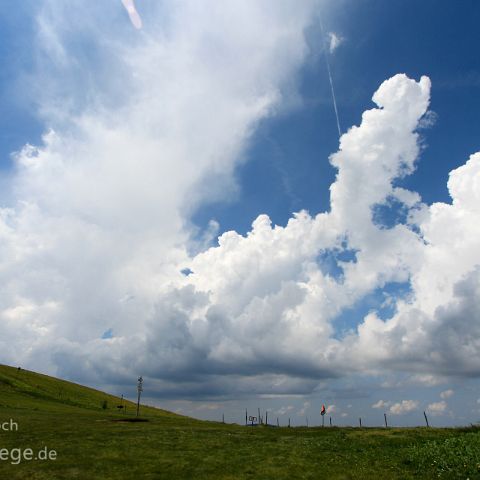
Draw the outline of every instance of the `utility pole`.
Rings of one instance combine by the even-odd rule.
[[[388,428],[387,417],[386,413],[384,413],[385,427]]]
[[[143,379],[141,375],[138,379],[137,389],[138,395],[137,404],[136,417],[138,417],[139,416],[140,402],[141,393],[143,392]]]

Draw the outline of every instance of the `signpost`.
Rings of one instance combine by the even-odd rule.
[[[138,394],[137,405],[136,417],[140,416],[139,415],[140,401],[141,394],[143,391],[143,379],[141,375],[138,379],[137,390]]]
[[[255,424],[253,423],[257,421],[257,417],[253,416],[249,416],[249,421],[251,421],[251,425],[253,426]]]

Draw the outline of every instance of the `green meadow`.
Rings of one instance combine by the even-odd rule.
[[[0,479],[50,480],[55,479],[224,479],[379,479],[480,478],[480,428],[443,429],[429,428],[300,428],[248,427],[201,421],[153,408],[141,407],[141,422],[135,422],[135,404],[126,401],[127,413],[119,413],[120,398],[85,387],[36,373],[0,365]]]

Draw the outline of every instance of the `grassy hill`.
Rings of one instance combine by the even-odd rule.
[[[118,412],[120,399],[99,391],[43,375],[0,365],[0,425],[10,426],[10,418],[18,425],[18,430],[0,429],[0,479],[138,479],[339,479],[480,478],[480,432],[477,428],[461,429],[271,428],[247,428],[242,426],[200,421],[154,408],[142,407],[143,422],[122,421],[134,418],[135,405],[127,401],[127,414]],[[20,458],[29,448],[32,452],[32,459]]]
[[[69,407],[76,407],[84,410],[116,412],[124,412],[117,408],[120,404],[125,408],[127,415],[133,415],[136,411],[136,404],[91,388],[56,378],[22,369],[0,365],[0,408],[12,408],[60,412]],[[142,407],[142,417],[157,416],[179,418],[180,416],[164,410],[148,407]]]

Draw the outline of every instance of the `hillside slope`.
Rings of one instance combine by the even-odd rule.
[[[67,407],[73,407],[95,411],[102,411],[106,413],[124,413],[124,409],[117,408],[120,406],[124,407],[127,415],[134,414],[136,410],[136,403],[87,387],[46,375],[22,369],[4,365],[0,365],[0,408],[45,410],[50,411],[58,411]],[[141,411],[143,416],[181,417],[179,415],[160,409],[142,406]]]

